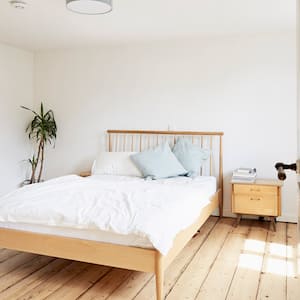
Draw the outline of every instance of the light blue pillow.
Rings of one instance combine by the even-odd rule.
[[[193,177],[199,175],[200,167],[203,165],[204,161],[208,159],[209,155],[209,150],[203,149],[198,145],[192,144],[191,140],[187,138],[184,138],[180,137],[173,148],[173,152],[174,154],[182,165],[188,172],[187,176]]]
[[[153,149],[150,149],[130,156],[132,160],[137,167],[142,173],[144,177],[154,179],[173,177],[187,174],[187,172],[177,159],[175,155],[173,154],[168,142],[163,143],[165,144],[160,145]]]

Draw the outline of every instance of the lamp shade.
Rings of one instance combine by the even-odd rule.
[[[66,0],[66,4],[68,9],[74,12],[84,14],[89,14],[93,15],[96,14],[104,14],[110,12],[112,9],[112,0]]]

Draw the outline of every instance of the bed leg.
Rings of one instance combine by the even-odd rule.
[[[219,206],[219,217],[222,218],[223,216],[223,205],[220,201]]]
[[[156,285],[156,300],[163,300],[164,298],[164,293],[163,289],[164,283],[164,271],[163,260],[163,256],[158,252],[157,251],[155,262],[155,267]]]
[[[220,190],[218,197],[219,199],[218,198],[219,202],[219,217],[222,218],[223,216],[223,194]]]

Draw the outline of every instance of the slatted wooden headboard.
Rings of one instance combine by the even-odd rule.
[[[107,130],[108,146],[108,151],[113,152],[123,152],[130,151],[139,152],[162,143],[167,140],[172,147],[176,142],[176,138],[184,136],[186,138],[190,138],[194,144],[198,144],[202,147],[210,150],[210,156],[206,163],[201,167],[200,174],[203,175],[215,176],[217,179],[218,189],[220,189],[220,195],[221,199],[219,199],[220,204],[219,207],[221,217],[223,213],[223,147],[222,142],[223,132],[211,132],[177,131],[161,131],[139,130]]]

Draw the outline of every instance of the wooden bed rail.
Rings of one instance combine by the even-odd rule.
[[[172,135],[195,135],[209,136],[214,135],[218,136],[222,136],[225,134],[222,132],[208,132],[188,131],[166,131],[138,130],[107,130],[107,133],[110,134],[145,134]]]

